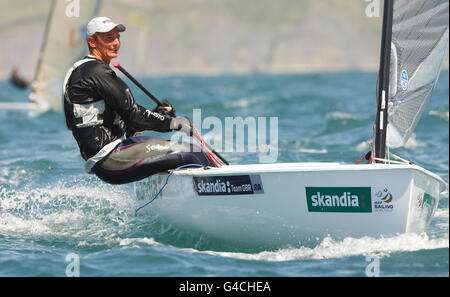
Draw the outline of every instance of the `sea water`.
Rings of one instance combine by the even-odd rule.
[[[332,235],[320,240],[316,246],[288,246],[275,250],[241,250],[205,240],[194,232],[182,231],[165,224],[157,216],[135,215],[135,209],[145,202],[137,199],[132,185],[111,186],[83,172],[83,162],[76,143],[65,126],[63,113],[53,112],[41,114],[18,111],[0,111],[0,276],[183,276],[270,277],[290,276],[449,276],[449,94],[448,71],[443,71],[431,99],[416,129],[413,137],[404,148],[396,149],[395,153],[437,174],[447,182],[447,189],[441,196],[437,210],[425,234],[402,234],[392,237],[372,238],[372,237],[336,239]],[[225,117],[276,117],[278,121],[278,141],[277,162],[308,162],[317,161],[355,163],[370,150],[366,142],[372,138],[372,128],[375,118],[375,97],[376,73],[357,72],[271,75],[265,74],[212,76],[181,76],[138,79],[159,98],[167,98],[175,107],[178,115],[193,117],[193,109],[201,109],[202,117],[216,117],[225,123]],[[7,80],[0,83],[0,101],[27,101],[28,92],[16,90]],[[222,152],[232,164],[258,163],[258,153]],[[138,103],[152,109],[155,105],[126,79]],[[161,133],[144,132],[147,136],[170,137]]]

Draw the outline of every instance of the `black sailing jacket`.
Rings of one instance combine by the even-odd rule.
[[[66,94],[64,97],[64,111],[68,128],[72,131],[73,135],[79,146],[82,157],[86,160],[95,155],[102,147],[115,140],[125,135],[129,136],[133,135],[135,131],[151,130],[162,132],[167,132],[171,131],[170,127],[171,117],[151,111],[137,104],[136,103],[128,87],[105,62],[97,59],[92,59],[74,70],[66,86]],[[96,118],[101,122],[97,124],[85,127],[78,127],[86,120],[77,116],[76,109],[80,107],[88,107],[102,100],[104,101],[104,110],[96,114]],[[123,121],[119,123],[119,118]]]

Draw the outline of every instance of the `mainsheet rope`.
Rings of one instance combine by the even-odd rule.
[[[206,152],[216,167],[220,167],[224,165],[214,156],[214,155],[206,146],[203,139],[201,138],[200,134],[193,124],[191,124],[192,127],[197,135],[196,137],[194,134],[192,136],[200,145]]]
[[[173,175],[174,172],[180,169],[188,167],[202,167],[205,165],[197,164],[187,164],[180,166],[170,171],[169,175],[168,175],[164,184],[160,189],[154,196],[151,200],[139,207],[135,210],[136,215],[138,211],[152,203],[160,194],[165,187],[168,183],[169,178]]]
[[[169,175],[168,175],[164,184],[151,200],[136,209],[135,212],[136,213],[143,208],[147,206],[153,202],[161,193],[165,187],[168,183],[169,178],[173,175],[174,172],[180,169],[188,167],[202,167],[205,165],[197,164],[187,164],[180,166],[170,171]],[[203,139],[201,138],[200,134],[193,124],[191,125],[197,136],[193,134],[192,137],[199,143],[201,147],[205,150],[209,157],[216,167],[220,167],[223,166],[223,165],[206,146]]]

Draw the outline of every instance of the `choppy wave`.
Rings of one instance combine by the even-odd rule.
[[[429,113],[430,116],[434,116],[442,119],[448,122],[449,120],[449,109],[447,108],[443,108],[445,109],[435,110],[430,110]]]
[[[351,131],[356,129],[366,124],[366,119],[358,117],[352,114],[339,111],[334,111],[326,114],[325,117],[325,122],[324,127],[317,136],[322,136],[326,135],[346,132],[347,133],[355,133]]]
[[[116,236],[127,229],[128,220],[133,217],[133,197],[123,188],[110,188],[104,184],[96,183],[84,185],[74,184],[68,184],[62,181],[55,185],[38,188],[33,188],[21,190],[7,189],[0,186],[0,234],[24,238],[29,238],[45,240],[67,240],[71,242],[86,241],[105,244],[108,238]]]
[[[432,238],[425,233],[419,234],[408,233],[386,238],[374,238],[370,237],[356,238],[349,237],[342,240],[335,240],[330,236],[325,237],[320,243],[314,247],[310,247],[286,248],[274,251],[264,251],[256,253],[231,252],[227,252],[208,250],[199,250],[192,248],[180,248],[182,250],[194,253],[206,254],[216,256],[236,259],[262,261],[275,262],[279,262],[314,259],[314,260],[342,258],[346,257],[357,256],[376,255],[381,258],[390,256],[391,254],[401,252],[410,252],[445,248],[449,248],[449,237]],[[148,246],[162,245],[153,238],[130,238],[120,240],[120,245],[125,247],[144,248]]]
[[[411,254],[434,275],[448,274],[448,256],[449,234],[448,188],[442,195],[437,211],[426,234],[403,234],[387,238],[346,238],[339,241],[331,235],[310,245],[286,247],[278,250],[245,248],[237,244],[232,246],[191,230],[180,230],[163,222],[158,217],[144,212],[137,215],[133,211],[143,203],[137,200],[130,186],[111,186],[83,173],[81,159],[76,143],[64,125],[64,117],[59,113],[50,112],[33,118],[23,113],[1,113],[0,120],[0,225],[0,258],[10,261],[0,271],[4,275],[64,275],[64,254],[73,250],[87,255],[83,260],[92,275],[129,275],[135,273],[146,275],[151,267],[150,275],[216,275],[221,273],[234,276],[259,275],[296,275],[304,273],[303,265],[310,267],[307,274],[321,276],[336,272],[336,265],[351,271],[354,258],[371,254],[386,258]],[[377,73],[349,74],[273,75],[203,78],[182,77],[142,80],[163,95],[175,106],[178,115],[192,115],[192,108],[202,108],[202,118],[214,116],[222,120],[232,116],[262,116],[278,118],[278,162],[328,161],[355,162],[368,151],[375,115],[373,90]],[[431,99],[429,109],[415,131],[417,137],[397,154],[414,162],[427,164],[426,168],[448,181],[448,83],[442,79],[436,98]],[[225,153],[225,157],[233,164],[259,162],[257,153]],[[138,90],[134,91],[137,101],[149,107],[148,99]],[[390,270],[399,271],[397,264],[409,266],[410,257],[391,264]],[[224,147],[223,138],[207,133],[205,137]],[[0,83],[0,95],[12,93]],[[34,258],[28,257],[30,251],[35,251]],[[448,80],[448,71],[440,76]],[[437,269],[433,263],[444,263]],[[412,275],[407,271],[401,275]],[[354,84],[356,78],[360,83]]]
[[[375,254],[380,257],[386,257],[395,252],[413,251],[445,248],[449,248],[449,238],[431,238],[425,233],[421,234],[403,234],[389,238],[379,238],[379,239],[368,237],[358,238],[346,238],[341,241],[336,241],[330,236],[324,238],[320,244],[313,248],[305,247],[287,249],[283,249],[276,251],[264,251],[256,254],[227,252],[205,251],[200,253],[204,253],[239,259],[277,262],[286,261],[310,259],[321,259],[340,258],[360,255]]]

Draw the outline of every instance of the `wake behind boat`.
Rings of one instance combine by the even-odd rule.
[[[160,220],[180,229],[198,232],[209,237],[244,246],[278,248],[288,245],[308,244],[329,235],[335,238],[373,236],[388,236],[406,232],[424,233],[437,207],[440,194],[447,188],[442,178],[406,160],[392,161],[393,155],[389,149],[404,145],[417,124],[435,85],[448,47],[448,1],[423,1],[385,0],[384,7],[379,78],[377,84],[377,105],[373,147],[370,154],[371,164],[363,165],[352,165],[336,163],[292,163],[236,165],[182,169],[157,174],[134,184],[137,197],[144,200],[155,199],[149,208],[159,216]]]

